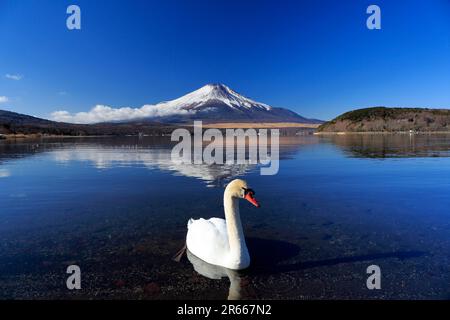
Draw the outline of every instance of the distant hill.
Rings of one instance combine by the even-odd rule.
[[[321,132],[387,132],[416,131],[423,132],[450,131],[450,110],[446,109],[407,108],[371,107],[347,112],[319,126],[318,131]]]
[[[127,123],[105,123],[88,125],[82,124],[74,124],[52,121],[4,110],[0,110],[0,134],[36,134],[59,135],[69,135],[73,136],[92,135],[127,135],[129,134],[136,135],[140,133],[149,134],[169,134],[174,130],[173,126],[168,125],[155,122],[145,121],[138,121]]]

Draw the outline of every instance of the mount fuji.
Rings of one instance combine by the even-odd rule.
[[[287,109],[273,107],[266,104],[254,101],[240,94],[223,84],[208,84],[199,89],[174,100],[151,105],[144,106],[140,109],[147,108],[151,112],[153,116],[149,118],[163,122],[184,122],[196,120],[200,120],[208,122],[286,122],[309,123],[322,123],[323,121],[305,118],[294,112]]]
[[[152,117],[152,119],[159,118],[160,121],[181,122],[196,120],[202,120],[208,122],[287,122],[312,123],[323,123],[319,120],[305,118],[292,111],[285,109],[272,107],[266,104],[254,101],[240,94],[223,84],[207,84],[199,89],[172,101],[162,102],[154,105],[156,117]]]
[[[281,108],[272,107],[266,104],[257,102],[241,95],[223,84],[208,84],[199,89],[177,99],[152,105],[145,105],[139,108],[124,107],[120,108],[114,108],[103,105],[97,105],[89,111],[72,114],[66,111],[57,111],[52,114],[52,121],[0,109],[0,138],[6,134],[38,134],[69,135],[118,135],[142,133],[151,134],[166,134],[172,131],[175,124],[188,124],[195,120],[201,120],[206,124],[255,123],[277,123],[320,124],[324,121],[305,118],[290,110]]]
[[[293,122],[305,124],[320,124],[324,121],[305,118],[294,112],[287,109],[273,107],[250,99],[222,84],[208,84],[177,99],[156,104],[146,104],[139,108],[126,107],[116,108],[104,105],[97,105],[87,112],[79,112],[74,114],[64,110],[56,111],[51,114],[51,119],[60,122],[82,124],[115,123],[141,122],[146,121],[164,123],[183,123],[201,120],[207,123],[262,122]]]

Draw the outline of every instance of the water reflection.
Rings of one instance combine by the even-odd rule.
[[[371,158],[413,157],[450,157],[450,134],[347,134],[343,135],[337,135],[321,136],[319,142],[328,142],[337,146],[352,156],[356,157]]]
[[[186,250],[187,257],[193,266],[194,270],[201,275],[207,278],[215,280],[219,280],[223,278],[229,278],[230,284],[227,300],[235,300],[248,299],[255,298],[253,291],[250,287],[250,281],[247,280],[247,276],[243,274],[238,271],[229,269],[223,267],[210,264],[200,259],[194,255],[188,250]]]
[[[147,168],[173,172],[176,175],[184,176],[202,180],[209,186],[221,186],[228,181],[239,176],[242,176],[259,167],[259,165],[246,161],[242,164],[198,164],[178,163],[171,160],[171,151],[174,144],[167,138],[151,138],[137,139],[133,137],[126,138],[79,139],[27,141],[16,144],[8,142],[0,144],[0,161],[15,158],[20,158],[43,153],[48,153],[50,159],[62,164],[68,164],[72,162],[86,162],[98,169],[108,169],[118,167],[128,167],[143,166]],[[280,153],[280,158],[285,159],[296,153],[301,145],[314,143],[309,139],[301,138],[285,138],[281,140]],[[8,173],[5,169],[3,177]]]
[[[10,176],[11,174],[9,170],[5,169],[0,169],[0,178],[5,178]]]
[[[259,165],[248,162],[241,164],[227,164],[217,165],[176,163],[171,160],[171,149],[175,143],[168,138],[145,137],[140,139],[133,137],[119,137],[115,138],[88,138],[54,139],[23,141],[0,141],[0,165],[5,161],[42,154],[48,154],[50,159],[59,163],[66,164],[70,162],[86,162],[98,169],[108,169],[116,167],[126,167],[143,166],[147,168],[172,172],[175,175],[190,177],[204,181],[209,186],[222,186],[231,179],[245,175],[254,170],[259,169]],[[303,146],[329,143],[337,147],[352,157],[375,158],[406,157],[450,157],[450,135],[442,134],[427,135],[391,134],[348,134],[344,135],[285,137],[280,137],[280,160],[292,158]],[[5,178],[11,176],[11,171],[7,168],[0,168],[0,178]]]
[[[191,164],[181,163],[177,163],[171,160],[171,149],[147,149],[137,148],[134,146],[118,148],[111,148],[99,146],[93,148],[76,148],[60,150],[52,152],[53,159],[58,162],[65,163],[72,161],[88,161],[94,166],[99,169],[106,169],[121,166],[131,166],[142,165],[150,169],[156,169],[175,172],[175,174],[194,178],[202,180],[211,186],[220,184],[223,180],[242,175],[253,169],[256,165],[247,163],[238,165],[231,165],[227,164],[221,165]]]

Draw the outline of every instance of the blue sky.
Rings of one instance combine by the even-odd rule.
[[[259,0],[235,1],[177,0],[144,1],[24,0],[0,0],[0,108],[47,118],[56,110],[74,112],[87,111],[99,104],[115,107],[136,107],[176,98],[209,83],[224,83],[245,96],[274,106],[292,109],[302,115],[326,120],[351,109],[376,105],[450,108],[450,0],[419,1],[271,1]],[[80,5],[82,15],[82,30],[69,31],[66,27],[66,7],[71,4]],[[366,25],[366,9],[372,3],[381,7],[382,30],[367,30]]]

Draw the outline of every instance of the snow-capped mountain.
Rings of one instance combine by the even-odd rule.
[[[227,105],[229,107],[235,110],[244,111],[254,108],[261,110],[268,110],[272,109],[270,106],[254,101],[243,96],[234,91],[225,85],[221,84],[208,84],[199,89],[177,99],[169,102],[161,103],[167,107],[172,106],[186,110],[195,110],[197,111],[205,109],[201,108],[204,104],[214,102]]]
[[[252,100],[239,94],[223,84],[208,84],[199,89],[174,100],[151,105],[147,104],[139,108],[126,107],[116,108],[104,105],[97,105],[87,112],[79,112],[74,114],[61,110],[51,113],[51,119],[60,122],[84,124],[111,122],[125,122],[147,120],[165,123],[182,122],[190,122],[194,120],[202,120],[206,122],[288,122],[311,123],[323,123],[318,120],[305,118],[290,110],[272,107]]]
[[[254,101],[240,94],[223,84],[208,84],[199,89],[172,101],[163,102],[149,107],[153,107],[157,111],[153,119],[172,121],[185,121],[200,120],[214,122],[234,121],[241,122],[259,122],[263,121],[272,122],[285,122],[320,123],[321,121],[305,118],[292,111],[285,109],[272,107],[266,104]]]

